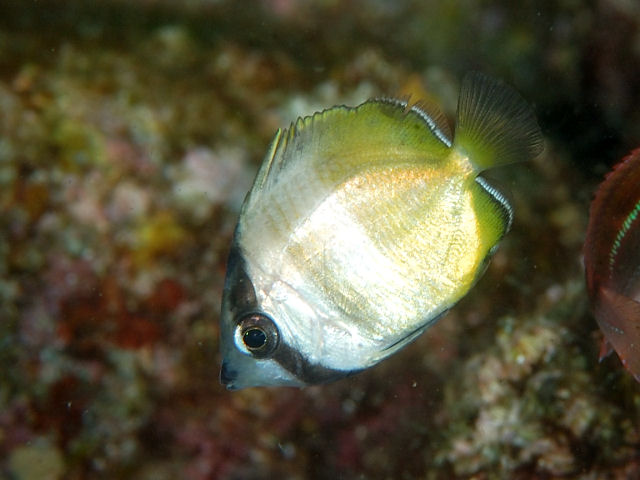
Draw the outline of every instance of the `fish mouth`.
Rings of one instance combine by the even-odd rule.
[[[229,390],[236,390],[234,383],[238,376],[238,372],[230,367],[226,359],[222,364],[219,377],[222,384]]]

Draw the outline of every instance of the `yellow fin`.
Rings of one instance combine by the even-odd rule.
[[[425,99],[421,99],[411,106],[411,109],[415,111],[424,118],[426,122],[430,124],[433,132],[435,134],[446,144],[451,147],[452,142],[451,140],[452,136],[451,129],[446,117],[440,108],[435,102]]]
[[[513,209],[507,197],[492,183],[495,182],[483,176],[477,176],[475,180],[474,190],[476,206],[476,210],[487,230],[480,233],[489,237],[488,243],[493,244],[497,244],[506,233],[510,230],[513,220]]]
[[[489,180],[482,176],[477,176],[472,188],[475,210],[477,212],[479,229],[478,233],[482,243],[487,246],[486,255],[483,259],[481,264],[476,271],[474,280],[470,287],[482,276],[488,265],[491,258],[497,249],[499,242],[510,229],[513,221],[513,210],[506,196]]]
[[[291,184],[306,186],[307,196],[295,199],[301,210],[312,206],[305,204],[320,201],[338,185],[363,171],[395,165],[409,165],[445,162],[450,151],[451,142],[443,122],[443,115],[434,119],[418,106],[409,107],[406,101],[382,98],[370,100],[354,108],[342,106],[335,107],[298,120],[287,129],[277,132],[257,176],[244,208],[249,209],[278,184],[287,190]]]
[[[457,121],[453,147],[465,153],[478,170],[482,170],[510,163],[527,160],[541,153],[543,146],[543,139],[532,109],[516,91],[504,84],[479,73],[474,72],[466,76],[463,82],[458,102]]]

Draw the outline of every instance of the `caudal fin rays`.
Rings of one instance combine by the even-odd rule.
[[[458,102],[457,121],[454,139],[454,147],[467,155],[479,171],[501,165],[527,160],[541,153],[543,146],[543,138],[535,117],[533,110],[517,92],[508,86],[482,74],[474,72],[466,76],[463,82]]]

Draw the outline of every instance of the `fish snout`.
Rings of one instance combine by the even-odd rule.
[[[238,374],[237,370],[231,368],[225,359],[222,363],[220,374],[220,381],[227,389],[231,390],[235,389],[233,383],[237,378]]]

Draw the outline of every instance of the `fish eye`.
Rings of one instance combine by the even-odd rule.
[[[243,340],[246,346],[251,350],[257,350],[264,347],[267,342],[267,337],[265,332],[261,329],[257,327],[252,327],[246,330],[243,335]]]
[[[271,355],[275,350],[279,341],[279,333],[275,324],[271,318],[261,313],[251,313],[242,318],[238,324],[238,329],[243,346],[255,357],[260,358],[265,358]]]

